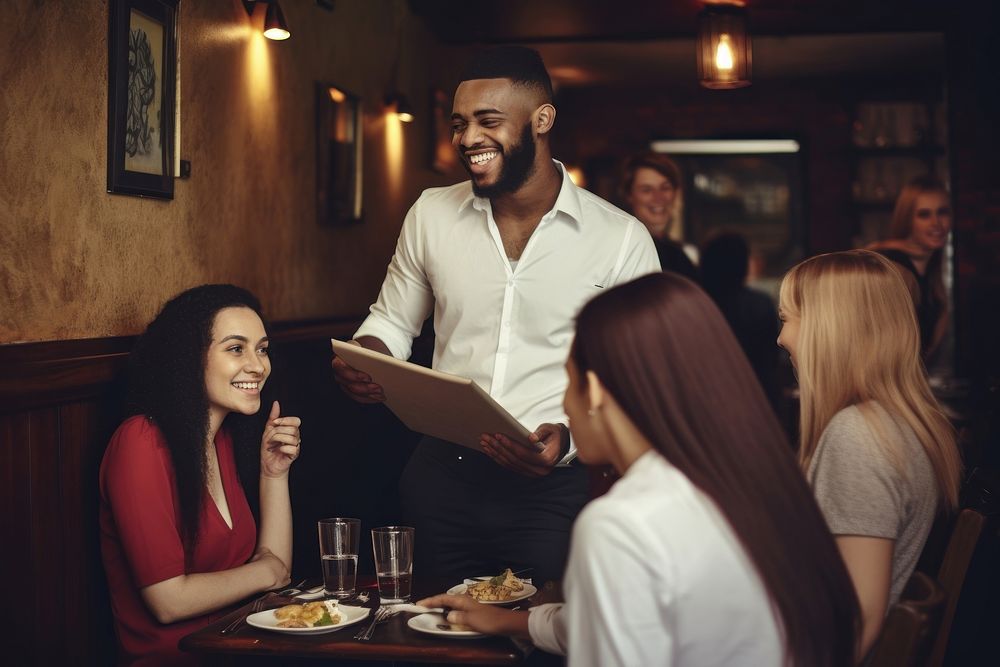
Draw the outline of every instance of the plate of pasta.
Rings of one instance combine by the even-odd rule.
[[[509,568],[500,574],[489,578],[482,577],[467,581],[448,589],[447,593],[455,595],[468,595],[479,602],[487,604],[506,604],[522,600],[530,597],[537,593],[537,588],[530,583],[515,576]]]
[[[256,628],[282,633],[311,635],[332,632],[356,623],[368,617],[370,613],[369,608],[346,605],[339,605],[333,600],[309,602],[304,604],[292,604],[251,614],[246,617],[247,624]]]

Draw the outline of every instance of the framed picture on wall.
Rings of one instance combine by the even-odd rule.
[[[317,86],[317,216],[319,224],[344,225],[362,221],[362,149],[361,98],[334,84],[321,82]]]
[[[173,199],[174,178],[176,67],[176,20],[177,0],[110,0],[109,38],[108,178],[107,189],[111,193]]]

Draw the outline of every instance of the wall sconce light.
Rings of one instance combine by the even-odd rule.
[[[287,24],[278,0],[243,0],[243,5],[249,16],[253,16],[254,10],[259,1],[267,5],[263,33],[266,38],[277,41],[289,39],[290,35]]]
[[[413,121],[415,117],[413,111],[413,109],[405,95],[395,92],[386,96],[385,103],[388,108],[397,115],[398,119],[402,122],[409,123]]]
[[[745,3],[707,3],[698,16],[698,72],[701,85],[711,89],[729,89],[745,87],[751,85],[752,57],[752,47],[747,25],[747,15]]]

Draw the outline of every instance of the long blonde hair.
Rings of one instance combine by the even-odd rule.
[[[949,508],[957,507],[961,468],[953,428],[930,391],[921,358],[919,328],[907,286],[894,263],[880,255],[863,249],[815,256],[792,268],[782,281],[779,300],[782,314],[800,319],[795,358],[800,391],[801,466],[807,470],[824,429],[841,409],[858,404],[891,461],[903,461],[898,444],[893,442],[865,404],[875,402],[895,420],[910,426],[932,463],[942,504]]]

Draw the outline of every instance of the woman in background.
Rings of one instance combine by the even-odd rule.
[[[587,505],[574,524],[570,557],[563,583],[566,603],[517,612],[479,604],[465,596],[437,596],[421,604],[454,608],[447,619],[487,633],[528,636],[539,648],[568,655],[569,665],[667,665],[842,666],[852,661],[858,610],[847,572],[782,432],[741,349],[711,299],[689,280],[669,273],[652,274],[602,293],[582,308],[567,368],[570,383],[563,401],[581,460],[589,464],[611,463],[623,476],[608,493]]]
[[[679,167],[665,155],[652,152],[646,152],[631,157],[623,164],[619,188],[619,196],[631,213],[646,226],[655,243],[662,270],[675,272],[697,281],[698,271],[680,242],[683,235],[683,180]]]
[[[917,316],[920,329],[923,358],[928,361],[938,348],[946,332],[948,317],[947,297],[943,279],[943,255],[952,224],[949,194],[942,183],[934,177],[924,176],[913,180],[904,187],[897,199],[889,228],[888,239],[872,246],[873,249],[905,268],[915,279],[918,293]]]
[[[864,623],[858,655],[864,657],[876,641],[889,606],[896,602],[914,569],[938,508],[953,509],[957,504],[961,463],[951,426],[930,391],[920,356],[920,340],[912,301],[899,269],[885,257],[863,249],[817,256],[800,263],[786,275],[781,285],[779,311],[784,324],[777,343],[789,352],[799,381],[801,442],[798,456],[856,587]]]
[[[261,406],[261,391],[271,371],[267,338],[258,301],[248,291],[229,285],[206,285],[186,291],[168,302],[138,341],[130,357],[130,402],[136,414],[121,424],[110,441],[100,469],[100,512],[101,544],[120,648],[121,665],[167,665],[195,663],[195,657],[179,652],[177,640],[221,616],[227,607],[253,594],[287,584],[292,553],[291,518],[287,471],[300,452],[299,418],[282,415],[275,400],[265,423],[255,417]],[[259,533],[246,496],[259,494],[260,526]]]

